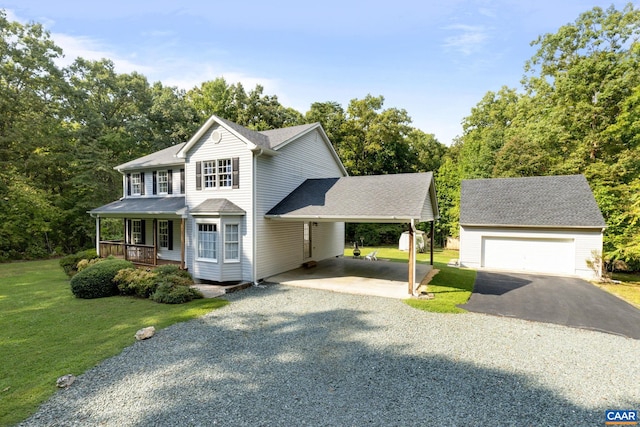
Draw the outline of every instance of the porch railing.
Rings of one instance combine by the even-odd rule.
[[[155,254],[154,246],[150,245],[129,244],[121,241],[100,241],[100,256],[103,257],[113,256],[119,258],[123,258],[136,264],[151,265],[157,265],[157,261]]]

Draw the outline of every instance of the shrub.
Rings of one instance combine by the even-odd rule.
[[[59,260],[60,265],[68,276],[74,276],[78,271],[78,264],[82,259],[90,260],[98,258],[98,255],[95,249],[89,249],[87,250],[81,251],[74,254],[68,255]]]
[[[90,266],[95,264],[105,259],[101,258],[94,258],[92,259],[83,259],[78,262],[76,268],[78,272],[79,272],[85,269]]]
[[[119,270],[133,267],[132,263],[128,261],[117,259],[108,259],[90,266],[74,275],[71,280],[71,289],[74,295],[79,298],[97,298],[115,295],[118,293],[118,289],[113,280]]]
[[[154,301],[161,303],[172,304],[178,304],[188,302],[194,299],[204,298],[202,294],[199,290],[191,287],[193,281],[189,278],[174,274],[171,274],[160,278],[156,291],[149,297]]]
[[[144,298],[147,298],[154,293],[157,287],[157,276],[154,272],[146,270],[134,268],[127,268],[119,271],[115,276],[114,281],[121,294],[128,295],[133,295]]]
[[[154,269],[154,271],[158,276],[163,277],[171,275],[175,275],[186,278],[192,279],[190,273],[186,270],[180,269],[178,265],[168,264],[166,265],[159,266]]]

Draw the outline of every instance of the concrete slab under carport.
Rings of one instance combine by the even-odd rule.
[[[267,278],[266,281],[285,285],[318,289],[344,293],[368,295],[400,299],[410,298],[408,291],[408,276],[406,263],[401,263],[382,260],[373,261],[340,257],[319,261],[315,267],[307,268],[302,267]],[[422,264],[416,264],[416,284],[420,283],[427,275],[433,266]]]

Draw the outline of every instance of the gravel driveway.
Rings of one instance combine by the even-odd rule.
[[[421,312],[397,300],[272,285],[265,288],[252,288],[226,297],[233,303],[202,318],[159,331],[153,339],[136,343],[78,378],[69,390],[61,390],[22,425],[29,426],[117,426],[301,426],[522,425],[604,425],[604,409],[640,409],[640,370],[633,366],[640,357],[640,341],[603,333],[478,314],[447,315]]]

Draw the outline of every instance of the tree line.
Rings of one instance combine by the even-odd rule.
[[[531,44],[537,49],[525,66],[521,87],[489,91],[463,120],[463,132],[449,148],[430,134],[411,126],[412,119],[404,109],[385,108],[383,95],[352,99],[346,108],[336,102],[314,102],[304,114],[282,105],[276,95],[265,94],[262,85],[246,91],[241,83],[230,83],[219,77],[186,91],[157,82],[152,84],[140,73],[118,74],[110,60],[91,61],[79,57],[68,67],[60,68],[55,62],[63,53],[40,24],[11,22],[0,9],[0,260],[43,257],[55,253],[68,253],[93,245],[94,224],[86,211],[121,197],[121,177],[113,166],[187,140],[212,113],[255,130],[264,130],[320,121],[350,175],[435,171],[441,217],[436,227],[436,240],[442,242],[449,235],[458,235],[459,197],[461,179],[583,173],[587,177],[606,220],[605,255],[640,270],[640,13],[631,3],[621,10],[593,8],[552,34],[542,35]],[[364,228],[358,232],[375,235],[377,231]]]

